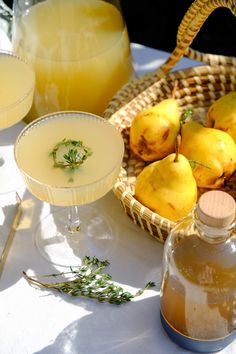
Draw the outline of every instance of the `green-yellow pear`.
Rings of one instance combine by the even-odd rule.
[[[175,151],[175,140],[180,128],[180,114],[177,102],[174,98],[170,98],[164,100],[152,107],[139,112],[135,117],[131,125],[130,132],[130,147],[133,152],[145,161],[154,161],[162,158]]]
[[[173,221],[176,221],[185,216],[191,211],[195,204],[197,199],[197,187],[195,179],[194,179],[191,167],[187,159],[183,155],[172,153],[161,160],[153,162],[144,168],[137,178],[135,188],[135,197],[144,205],[161,216]]]
[[[182,127],[181,132],[182,137],[179,151],[188,159],[196,162],[195,167],[193,170],[193,174],[196,180],[198,187],[209,188],[219,188],[224,185],[225,179],[229,179],[236,169],[236,145],[232,137],[227,132],[212,128],[208,128],[195,121],[186,122]]]
[[[220,98],[211,105],[208,111],[207,116],[207,126],[209,127],[216,128],[222,130],[226,132],[233,138],[236,144],[236,92],[232,91],[225,95]]]

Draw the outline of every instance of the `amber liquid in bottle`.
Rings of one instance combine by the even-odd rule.
[[[173,264],[169,265],[169,271],[166,275],[164,287],[162,290],[165,295],[161,299],[161,305],[162,313],[168,323],[181,333],[194,338],[205,339],[212,339],[224,337],[231,333],[236,325],[236,239],[217,244],[210,245],[203,241],[197,235],[191,235],[178,243],[173,252]]]

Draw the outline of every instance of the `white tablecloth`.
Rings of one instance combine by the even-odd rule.
[[[104,304],[83,298],[74,298],[54,292],[44,291],[31,287],[22,276],[22,271],[39,274],[52,273],[58,270],[42,258],[36,248],[33,239],[35,225],[50,211],[50,206],[40,202],[23,189],[22,193],[24,210],[20,225],[13,242],[4,270],[0,279],[0,354],[144,354],[179,354],[189,353],[176,345],[170,340],[162,328],[159,317],[159,291],[163,245],[152,238],[147,232],[142,230],[126,216],[119,202],[111,191],[95,204],[103,211],[110,216],[117,239],[117,243],[113,253],[108,257],[111,264],[108,271],[116,282],[132,292],[143,286],[147,281],[152,280],[156,282],[156,287],[147,291],[141,296],[129,303],[119,306]],[[139,74],[155,69],[168,57],[168,53],[144,47],[140,45],[132,44],[133,57],[135,68]],[[22,128],[23,122],[0,133],[0,146],[12,147],[17,135]],[[13,194],[6,196],[0,196],[2,208],[2,224],[0,221],[0,235],[6,231],[9,222],[8,218],[10,209],[5,206],[15,198]],[[221,353],[228,354],[236,352],[236,342],[224,349]],[[176,68],[191,66],[196,63],[184,58]],[[2,34],[0,34],[0,46],[3,42]]]

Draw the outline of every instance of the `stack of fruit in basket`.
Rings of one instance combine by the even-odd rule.
[[[151,210],[172,221],[176,221],[185,216],[193,209],[199,194],[206,189],[222,189],[229,182],[236,173],[236,92],[230,92],[217,100],[209,107],[206,117],[204,126],[200,123],[188,117],[188,109],[181,116],[179,107],[173,91],[172,98],[165,99],[154,106],[139,112],[132,122],[130,129],[130,147],[133,153],[145,161],[146,165],[137,178],[135,186],[135,198]]]

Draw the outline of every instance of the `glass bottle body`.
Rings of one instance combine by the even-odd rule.
[[[209,345],[211,350],[219,350],[229,340],[236,326],[236,233],[233,224],[226,228],[220,229],[208,227],[195,218],[187,217],[175,227],[166,241],[164,255],[160,305],[162,320],[176,335],[180,340],[179,344],[191,350],[204,351],[209,351]]]

